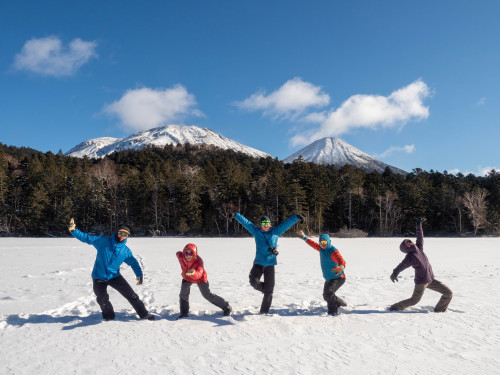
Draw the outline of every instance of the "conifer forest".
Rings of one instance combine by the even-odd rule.
[[[388,236],[413,235],[415,218],[426,217],[426,234],[443,236],[500,235],[500,173],[493,170],[486,176],[460,175],[415,169],[406,175],[394,174],[388,167],[383,174],[375,172],[368,173],[348,165],[341,168],[314,164],[299,159],[289,165],[271,157],[257,159],[232,151],[226,151],[211,147],[186,145],[145,148],[137,151],[127,150],[112,154],[102,159],[78,158],[0,144],[0,236],[68,236],[67,225],[73,216],[79,228],[92,234],[110,234],[120,224],[129,224],[135,236],[199,235],[204,236],[240,236],[248,233],[230,216],[238,211],[256,224],[262,215],[270,216],[273,226],[297,212],[306,216],[306,223],[300,226],[307,234],[353,232],[374,236]]]

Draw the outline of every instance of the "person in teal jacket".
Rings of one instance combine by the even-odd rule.
[[[115,313],[107,292],[107,287],[110,286],[116,290],[129,301],[141,319],[154,320],[154,316],[148,313],[143,303],[125,279],[120,273],[120,267],[123,262],[132,267],[137,279],[137,285],[143,284],[143,274],[140,266],[137,260],[133,255],[130,249],[126,246],[127,238],[130,234],[130,229],[126,226],[120,226],[117,232],[112,236],[93,236],[78,230],[73,219],[71,219],[68,229],[75,238],[96,248],[97,254],[92,273],[93,285],[93,290],[96,295],[96,299],[101,309],[103,318],[108,321],[115,319]]]
[[[260,310],[260,314],[268,314],[272,301],[275,282],[275,265],[277,265],[277,244],[279,237],[298,221],[304,223],[304,217],[298,214],[294,215],[275,227],[272,227],[270,219],[266,216],[261,217],[259,226],[255,225],[238,212],[234,217],[248,232],[254,236],[256,245],[256,255],[253,266],[249,275],[249,281],[251,286],[255,289],[263,293],[263,298]],[[264,276],[263,281],[260,281],[262,276]]]
[[[318,243],[307,237],[302,230],[296,233],[310,246],[319,252],[320,258],[320,264],[325,281],[323,293],[323,299],[327,302],[328,312],[329,315],[337,315],[339,306],[346,306],[346,303],[339,297],[335,294],[340,287],[345,283],[345,275],[344,271],[346,263],[338,250],[331,244],[331,240],[329,235],[325,233],[320,235]]]

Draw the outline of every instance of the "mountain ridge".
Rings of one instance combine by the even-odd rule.
[[[380,161],[358,149],[339,138],[335,137],[326,137],[321,139],[317,140],[305,147],[282,160],[284,163],[291,163],[300,156],[306,161],[312,162],[325,165],[333,165],[340,167],[349,164],[368,172],[376,171],[382,174],[388,166],[394,173],[407,175],[407,172],[403,170]]]
[[[258,158],[263,157],[269,157],[270,155],[264,152],[242,144],[225,137],[218,133],[208,128],[202,128],[194,126],[167,125],[160,127],[146,130],[135,133],[125,138],[118,138],[106,137],[90,139],[79,144],[68,151],[65,155],[77,157],[81,157],[86,156],[96,158],[101,158],[114,152],[129,149],[137,150],[150,145],[161,147],[167,145],[189,144],[198,145],[202,144],[215,146],[225,150],[230,149],[235,151],[244,153],[250,156]]]

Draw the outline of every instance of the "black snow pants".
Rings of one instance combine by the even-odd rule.
[[[275,283],[275,266],[265,266],[254,264],[250,272],[249,277],[249,281],[251,286],[264,294],[261,306],[260,313],[268,314],[272,302]],[[263,281],[260,281],[262,275],[264,276]]]
[[[215,305],[223,310],[229,308],[229,303],[221,297],[215,294],[211,293],[209,286],[209,281],[202,283],[196,284],[198,287],[202,295],[206,300]],[[184,279],[182,281],[180,295],[179,293],[180,303],[180,313],[187,315],[189,312],[189,302],[190,288],[193,283],[192,283]]]
[[[115,313],[107,292],[107,287],[110,286],[119,292],[133,307],[141,319],[144,318],[149,314],[142,302],[132,288],[124,278],[124,277],[120,275],[112,279],[105,281],[103,280],[93,279],[93,290],[97,298],[97,302],[101,309],[103,318],[107,320],[111,320],[115,318]]]
[[[340,287],[345,283],[345,278],[339,278],[326,281],[325,280],[323,295],[324,300],[327,302],[328,310],[328,314],[333,315],[337,314],[339,306],[345,305],[344,301],[338,297],[335,294]]]

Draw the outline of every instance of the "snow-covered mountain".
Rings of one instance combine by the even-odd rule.
[[[339,138],[334,137],[332,138],[323,138],[316,141],[291,155],[283,160],[286,163],[291,163],[300,156],[306,161],[313,162],[318,164],[333,165],[340,167],[349,164],[362,169],[367,172],[375,171],[381,173],[388,167],[395,173],[407,174],[407,172],[395,167],[386,164],[376,159],[354,147]]]
[[[103,157],[113,152],[128,149],[140,149],[147,146],[158,146],[184,144],[200,145],[199,144],[211,145],[226,150],[230,149],[235,151],[244,153],[257,158],[270,156],[270,155],[256,149],[243,145],[225,137],[207,128],[201,128],[194,126],[187,126],[169,125],[135,133],[126,138],[114,138],[106,137],[93,139],[85,141],[76,146],[67,152],[66,155],[77,157],[81,157],[86,156],[94,158]]]

